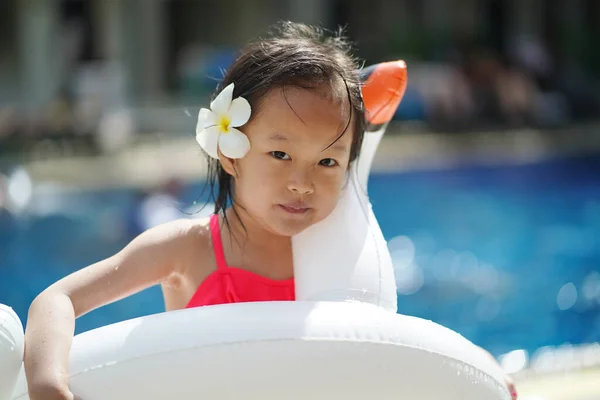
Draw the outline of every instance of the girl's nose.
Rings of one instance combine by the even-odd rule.
[[[310,177],[310,173],[297,171],[293,173],[288,183],[288,189],[292,192],[299,195],[306,195],[314,193],[314,185]]]

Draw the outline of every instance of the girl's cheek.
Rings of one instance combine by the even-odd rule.
[[[340,171],[327,171],[319,176],[317,180],[318,185],[323,187],[326,189],[331,190],[340,191],[344,184],[346,178],[346,174]]]

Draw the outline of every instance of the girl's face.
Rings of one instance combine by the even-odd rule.
[[[236,172],[234,196],[238,204],[264,228],[270,232],[284,236],[293,236],[313,224],[322,220],[332,212],[337,203],[342,188],[346,182],[346,175],[353,135],[351,123],[341,138],[332,144],[348,125],[349,109],[323,93],[299,88],[289,87],[284,89],[273,89],[263,98],[259,112],[241,129],[249,138],[252,147],[245,157],[234,161]]]

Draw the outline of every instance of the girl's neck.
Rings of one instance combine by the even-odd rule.
[[[291,238],[273,233],[264,228],[262,224],[245,211],[242,207],[236,207],[235,211],[231,206],[225,211],[228,223],[228,231],[231,235],[234,241],[236,241],[243,247],[249,246],[256,249],[259,249],[267,254],[277,253],[283,251],[291,251]]]
[[[228,260],[231,264],[269,278],[278,280],[287,279],[293,276],[293,261],[291,245],[291,238],[274,234],[263,227],[260,223],[238,206],[235,211],[231,207],[225,211],[228,223],[224,227],[225,232],[224,245],[229,251]]]

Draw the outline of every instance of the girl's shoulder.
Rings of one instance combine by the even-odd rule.
[[[214,257],[210,224],[210,218],[189,219],[176,220],[155,227],[157,238],[161,242],[160,246],[163,250],[159,257],[167,256],[170,260],[171,270],[166,279],[161,282],[166,306],[168,310],[184,308],[197,288],[216,267],[216,261]]]
[[[171,259],[175,261],[173,267],[175,275],[186,276],[191,273],[194,275],[199,272],[203,274],[213,269],[214,259],[211,229],[210,226],[210,217],[201,217],[203,218],[184,219],[180,219],[165,223],[154,228],[157,241],[161,243],[163,248],[172,255]],[[191,267],[196,271],[189,271]]]
[[[212,247],[210,225],[210,217],[205,218],[187,219],[179,219],[162,224],[155,227],[145,233],[149,240],[153,241],[161,247],[167,247],[176,252],[181,256],[192,256],[197,259],[199,253],[212,252]]]

